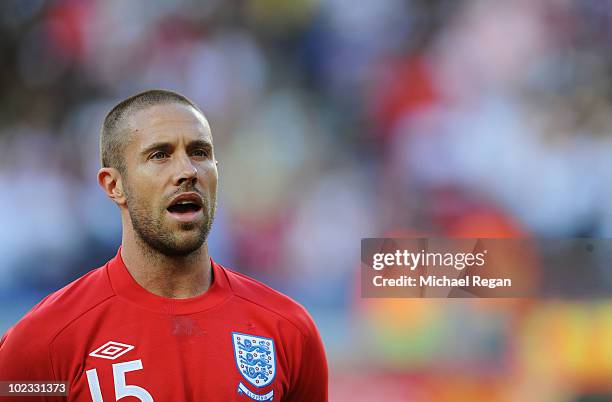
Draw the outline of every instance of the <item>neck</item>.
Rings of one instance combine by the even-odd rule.
[[[138,284],[148,291],[159,296],[170,298],[186,298],[198,296],[208,290],[212,280],[211,275],[212,271],[206,242],[197,250],[185,256],[167,256],[152,248],[136,235],[133,230],[123,230],[121,256],[130,274]]]

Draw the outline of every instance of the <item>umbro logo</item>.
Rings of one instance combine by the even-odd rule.
[[[109,341],[95,350],[89,354],[89,356],[112,360],[116,359],[121,356],[133,349],[135,346],[126,344],[113,341]]]

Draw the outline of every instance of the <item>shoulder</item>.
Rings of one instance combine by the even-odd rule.
[[[293,324],[305,337],[312,335],[316,330],[315,325],[308,311],[300,304],[288,296],[252,278],[217,264],[222,268],[226,275],[231,289],[235,296],[279,316]]]
[[[328,401],[328,395],[327,387],[328,381],[328,368],[324,345],[317,329],[311,317],[304,307],[289,297],[249,277],[226,268],[223,268],[228,278],[229,284],[235,296],[277,315],[290,322],[298,329],[302,336],[299,343],[294,344],[295,348],[291,350],[296,360],[291,360],[291,384],[288,391],[287,400],[296,401]]]
[[[47,380],[56,378],[52,362],[52,342],[62,330],[78,320],[83,315],[114,295],[104,266],[94,270],[46,297],[29,311],[20,321],[7,331],[0,341],[0,378],[18,380]]]
[[[35,339],[41,342],[49,342],[64,328],[84,314],[114,295],[108,276],[105,265],[91,271],[55,292],[51,293],[35,306],[16,324],[5,335],[5,342],[12,338],[21,339],[25,336],[30,339]],[[33,333],[37,336],[32,337]]]

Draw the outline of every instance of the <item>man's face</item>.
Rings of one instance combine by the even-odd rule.
[[[213,151],[212,137],[208,123],[202,115],[190,106],[177,103],[170,103],[149,107],[134,114],[127,121],[130,139],[124,151],[125,167],[123,182],[129,216],[136,234],[149,246],[165,255],[174,256],[186,255],[199,249],[206,240],[211,228],[215,211],[218,174]]]

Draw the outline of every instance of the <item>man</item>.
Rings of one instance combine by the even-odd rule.
[[[189,100],[177,93],[161,90],[151,90],[133,96],[116,105],[106,117],[102,128],[100,145],[102,165],[97,177],[100,186],[120,209],[123,229],[122,244],[116,256],[106,264],[45,298],[5,335],[0,344],[0,381],[67,381],[69,386],[67,401],[109,402],[131,396],[125,401],[327,401],[327,366],[322,342],[312,319],[302,307],[287,297],[249,278],[221,266],[209,257],[207,239],[215,212],[218,174],[210,127],[202,112]],[[60,397],[11,397],[2,400],[67,400]]]

